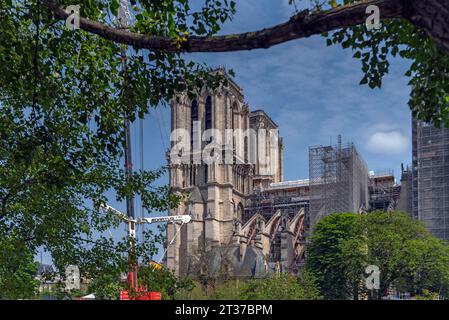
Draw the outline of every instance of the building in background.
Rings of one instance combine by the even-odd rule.
[[[84,277],[80,277],[78,266],[72,265],[66,267],[65,274],[62,275],[51,265],[40,262],[35,278],[39,283],[38,291],[42,299],[56,299],[55,295],[62,290],[69,292],[75,290],[83,292],[87,292],[91,280]]]
[[[392,172],[370,174],[364,161],[353,143],[342,144],[340,135],[337,145],[309,147],[309,179],[289,181],[283,181],[283,141],[277,132],[275,140],[265,132],[277,130],[279,126],[262,110],[251,111],[249,106],[245,103],[242,89],[230,78],[228,84],[213,91],[203,90],[194,100],[183,94],[173,101],[171,107],[171,123],[172,131],[180,129],[190,133],[190,153],[181,148],[178,153],[170,153],[169,161],[170,175],[170,186],[174,190],[188,195],[188,199],[177,208],[170,210],[169,215],[192,215],[192,220],[188,225],[170,224],[167,228],[167,240],[174,242],[168,247],[165,264],[179,276],[192,276],[196,278],[224,277],[261,277],[270,272],[281,271],[297,272],[304,263],[307,238],[313,231],[313,226],[322,218],[336,212],[366,213],[373,210],[395,211],[403,201],[406,205],[411,197],[411,179],[404,196]],[[212,139],[198,140],[207,129],[216,129],[220,132],[230,129],[253,129],[257,134],[240,139],[234,135],[231,147],[232,162],[208,164],[198,160],[200,152],[212,144]],[[187,160],[180,163],[171,162],[173,154]],[[229,143],[223,152],[229,151]]]
[[[427,227],[432,234],[442,239],[449,240],[449,129],[444,128],[440,129],[422,121],[412,120],[412,198],[412,216],[424,222]]]
[[[45,293],[51,293],[56,291],[57,290],[57,286],[60,282],[60,278],[59,276],[51,265],[45,264],[40,263],[35,277],[36,280],[39,281],[39,286],[38,291],[40,294]]]

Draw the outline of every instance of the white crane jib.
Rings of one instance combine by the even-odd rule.
[[[146,223],[150,224],[159,223],[172,223],[181,222],[180,227],[176,231],[172,239],[168,244],[165,249],[163,254],[157,263],[161,263],[160,262],[167,252],[168,248],[174,241],[178,233],[183,225],[190,222],[192,218],[190,215],[165,216],[147,218],[131,219],[125,214],[118,210],[106,204],[107,205],[101,205],[100,208],[102,211],[112,213],[128,223],[128,231],[130,237],[135,238],[136,236],[135,229],[133,225]]]
[[[131,219],[125,214],[118,210],[106,204],[101,206],[100,209],[106,212],[109,212],[128,222],[133,222],[137,224],[143,224],[148,223],[146,224],[163,223],[170,223],[170,222],[174,223],[176,222],[189,223],[192,219],[190,215],[165,216],[144,218]]]
[[[127,222],[129,227],[129,235],[135,239],[135,228],[132,227],[132,224],[143,224],[166,223],[172,223],[181,222],[181,226],[191,221],[192,217],[189,215],[166,216],[154,217],[146,218],[132,219],[125,214],[118,210],[106,204],[107,205],[101,205],[100,209],[106,212],[112,213],[121,219]]]
[[[138,225],[140,223],[146,223],[150,224],[155,223],[161,223],[165,222],[168,223],[172,222],[173,223],[177,222],[188,223],[192,220],[190,215],[178,215],[176,216],[172,216],[154,217],[138,219],[137,221]]]

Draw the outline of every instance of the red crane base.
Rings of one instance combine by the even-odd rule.
[[[124,290],[120,291],[120,300],[161,300],[161,293],[159,292],[148,292],[147,288],[140,286],[138,286],[136,282],[135,284],[134,281],[133,272],[129,272],[128,277],[128,282],[134,289],[136,294],[132,297],[130,297],[129,292],[128,290]],[[136,273],[136,277],[135,278],[137,282],[137,271]]]

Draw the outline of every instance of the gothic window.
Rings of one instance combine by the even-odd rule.
[[[194,132],[194,121],[198,121],[198,104],[197,100],[193,100],[191,104],[191,130],[190,134],[191,142],[191,149],[193,152],[193,146]]]
[[[237,126],[236,119],[237,121],[235,114],[237,112],[237,108],[238,108],[236,103],[234,103],[232,107],[231,114],[232,112],[232,129],[236,129],[236,124]]]
[[[195,185],[196,181],[195,182],[196,171],[196,167],[193,165],[191,165],[189,166],[190,170],[190,185]]]
[[[205,111],[205,130],[212,129],[212,99],[209,95],[206,100]]]
[[[193,100],[191,106],[191,114],[192,124],[193,122],[194,121],[198,121],[198,105],[197,100]]]
[[[188,172],[187,177],[188,175],[188,186],[191,186],[192,184],[192,170],[191,166],[186,167],[188,168]]]
[[[212,128],[212,99],[209,95],[206,100],[205,111],[205,130],[213,129]],[[210,143],[212,141],[212,137],[209,137],[206,143]]]
[[[248,158],[248,138],[249,137],[245,136],[244,141],[244,159],[245,163],[248,163],[249,159]]]
[[[238,110],[237,103],[236,105],[235,101],[232,107],[231,114],[232,112],[232,128],[233,130],[237,129],[237,118],[236,113]],[[236,151],[236,138],[234,134],[233,137],[233,151],[235,157]]]
[[[205,165],[204,168],[205,168],[204,172],[204,176],[205,180],[204,182],[207,183],[208,181],[208,165]]]

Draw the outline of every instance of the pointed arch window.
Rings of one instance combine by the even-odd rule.
[[[197,100],[193,100],[191,106],[191,114],[192,124],[193,122],[194,121],[198,121],[198,104]]]
[[[234,102],[232,106],[231,114],[232,116],[232,128],[233,130],[237,129],[237,118],[236,114],[238,110],[238,108],[237,103]],[[233,137],[233,151],[234,159],[235,161],[236,149],[236,138],[234,134]]]
[[[212,108],[212,99],[209,95],[206,100],[205,109],[205,130],[209,130],[212,129],[212,113],[213,115]],[[212,141],[212,136],[205,142],[207,143],[211,143]]]
[[[245,163],[248,163],[249,162],[248,151],[249,153],[248,147],[249,149],[248,142],[248,138],[246,135],[244,138],[244,159]]]
[[[205,109],[205,130],[212,129],[212,100],[211,96],[208,96],[206,100]]]
[[[192,153],[193,153],[194,143],[194,137],[196,136],[194,130],[194,122],[197,121],[198,121],[199,115],[198,108],[198,104],[197,100],[193,100],[191,104],[191,125],[190,130],[191,128],[190,135],[190,144]]]

